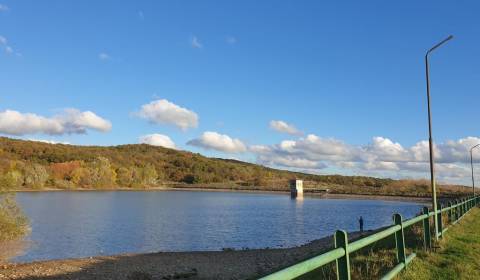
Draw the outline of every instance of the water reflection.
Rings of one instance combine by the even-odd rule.
[[[225,248],[244,248],[287,247],[300,245],[312,240],[329,235],[335,230],[340,228],[349,231],[358,230],[358,217],[363,215],[366,230],[391,224],[391,217],[394,212],[400,212],[405,218],[412,217],[420,209],[420,205],[414,203],[379,201],[337,199],[333,200],[304,197],[291,200],[289,195],[222,192],[189,192],[171,191],[169,192],[71,192],[21,193],[17,195],[17,199],[31,220],[32,233],[28,238],[36,245],[28,248],[25,255],[15,258],[16,262],[48,259],[67,258],[117,254],[131,252],[218,250]]]

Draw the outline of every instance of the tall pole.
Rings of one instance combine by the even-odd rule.
[[[435,239],[438,240],[438,229],[437,208],[436,185],[435,181],[434,164],[434,155],[433,144],[432,129],[431,112],[430,91],[429,68],[428,57],[431,52],[454,37],[451,35],[445,39],[428,50],[425,56],[426,76],[427,93],[428,111],[429,136],[429,148],[430,170],[431,179],[432,197],[432,206],[434,214],[435,235]]]
[[[480,144],[478,144],[474,146],[470,149],[471,165],[471,169],[472,181],[472,185],[473,195],[475,195],[475,185],[474,176],[473,159],[473,149],[479,146],[480,146]]]

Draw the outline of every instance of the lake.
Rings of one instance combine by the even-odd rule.
[[[276,248],[302,245],[312,240],[331,235],[337,228],[351,231],[358,230],[358,219],[361,214],[365,220],[365,229],[372,229],[392,224],[392,214],[396,212],[401,213],[404,218],[411,218],[421,211],[422,204],[396,201],[340,199],[324,199],[313,197],[306,197],[302,200],[292,200],[289,195],[282,194],[226,192],[164,191],[127,192],[117,191],[106,191],[104,192],[44,192],[18,193],[16,198],[30,220],[32,232],[27,238],[31,244],[22,256],[16,257],[13,261],[24,262],[53,259],[87,257],[91,256],[168,251],[220,250],[224,248]]]

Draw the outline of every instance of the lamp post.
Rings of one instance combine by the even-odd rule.
[[[431,119],[430,90],[429,71],[429,67],[428,58],[430,53],[454,37],[451,35],[439,43],[434,46],[426,52],[425,58],[426,76],[427,93],[428,111],[429,137],[429,147],[430,169],[431,178],[432,198],[432,205],[434,213],[435,237],[436,240],[438,240],[438,230],[437,209],[436,186],[435,180],[434,167],[434,153],[433,149],[432,128]]]
[[[479,146],[480,146],[480,144],[478,144],[474,146],[470,149],[471,165],[472,182],[472,185],[473,195],[475,195],[475,185],[474,176],[473,159],[473,149]]]

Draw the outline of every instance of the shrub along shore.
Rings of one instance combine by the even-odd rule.
[[[21,210],[17,205],[12,194],[0,194],[0,242],[12,241],[22,237],[29,231],[28,220]]]

